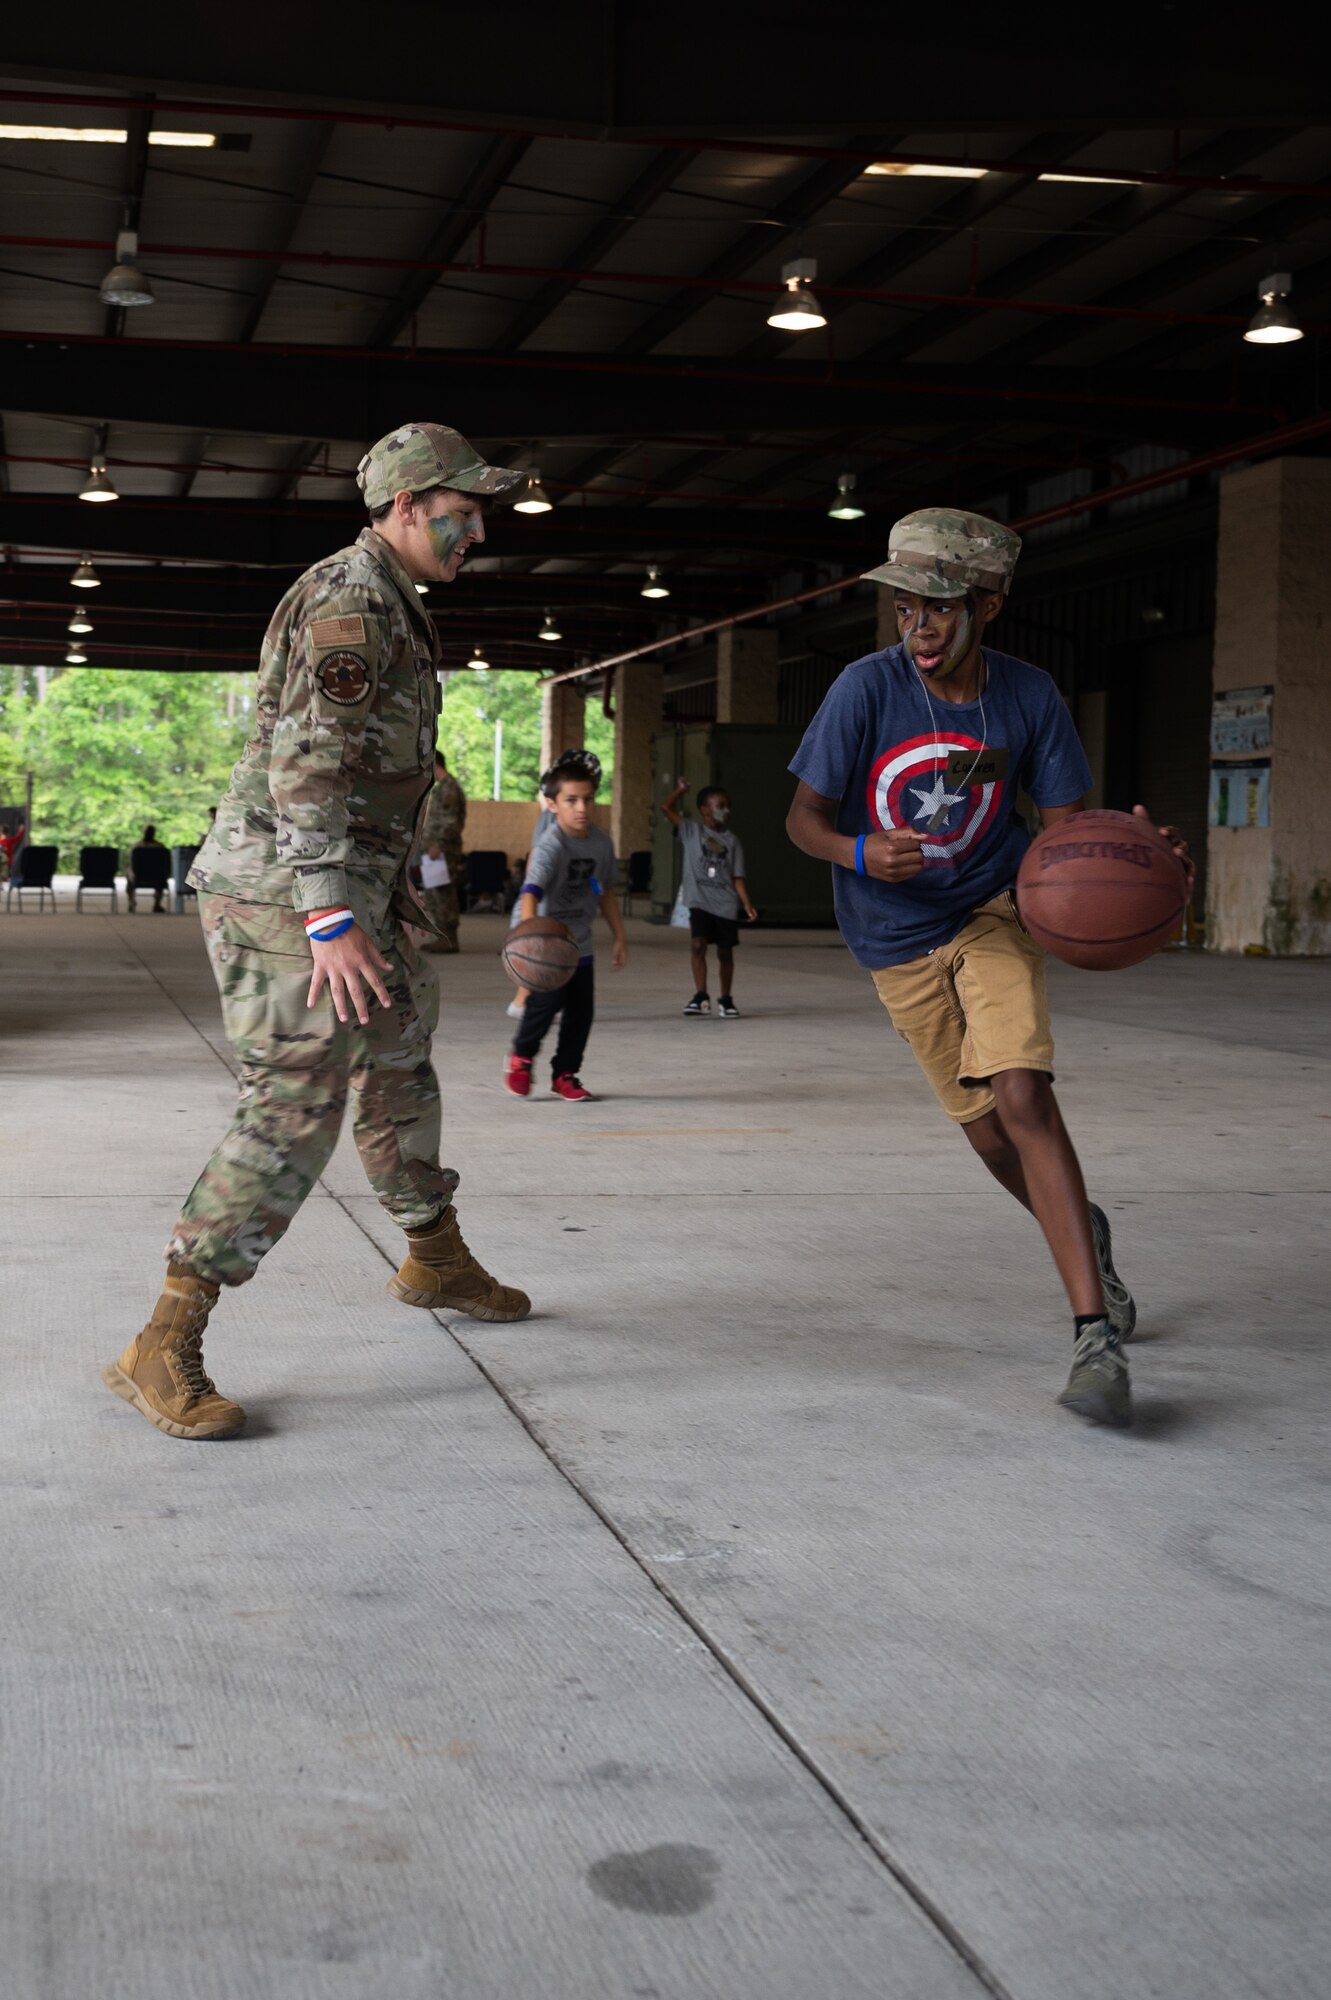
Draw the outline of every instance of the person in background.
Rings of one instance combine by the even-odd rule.
[[[21,821],[12,833],[0,833],[0,882],[6,881],[11,874],[15,856],[23,844],[26,834],[26,825]]]
[[[444,752],[436,750],[434,760],[435,779],[422,818],[420,832],[422,883],[421,904],[437,935],[422,947],[429,952],[456,953],[459,948],[460,907],[457,892],[463,869],[462,840],[468,802],[459,782],[448,771]],[[446,879],[431,881],[431,875],[441,872],[440,863],[446,871]]]
[[[593,807],[601,766],[591,752],[572,750],[564,752],[542,778],[542,791],[553,817],[533,847],[518,908],[524,922],[542,913],[563,923],[577,942],[581,957],[571,979],[561,989],[530,993],[507,1060],[504,1082],[511,1094],[525,1098],[530,1092],[534,1060],[556,1015],[561,1017],[552,1073],[552,1094],[570,1104],[593,1101],[577,1074],[594,1018],[593,922],[598,908],[609,926],[614,940],[612,964],[619,971],[627,962],[627,945],[616,895],[617,865],[609,835],[593,821]]]
[[[144,828],[141,840],[131,850],[130,868],[126,877],[126,889],[127,905],[130,912],[135,912],[138,876],[148,865],[138,859],[146,850],[165,852],[164,844],[157,840],[154,823],[148,823]],[[143,884],[153,890],[153,913],[161,913],[164,908],[165,882]]]
[[[743,847],[729,827],[731,800],[724,787],[706,786],[697,794],[698,820],[686,819],[677,808],[690,786],[682,776],[663,802],[663,811],[674,828],[683,853],[681,896],[689,911],[694,995],[682,1012],[697,1017],[711,1012],[706,966],[708,944],[716,946],[720,1019],[738,1019],[740,1014],[733,998],[734,951],[738,942],[738,919],[741,906],[749,924],[757,921],[758,913],[748,894]]]

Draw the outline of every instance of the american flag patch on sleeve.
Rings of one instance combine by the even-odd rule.
[[[366,637],[365,623],[360,615],[351,614],[316,620],[311,623],[309,630],[310,642],[315,649],[341,647],[365,643]]]

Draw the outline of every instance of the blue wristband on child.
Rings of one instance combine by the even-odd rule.
[[[865,876],[867,872],[864,860],[864,852],[867,835],[862,834],[856,838],[855,847],[855,872],[860,876]]]

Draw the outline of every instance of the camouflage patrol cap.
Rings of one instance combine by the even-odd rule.
[[[973,588],[1008,592],[1021,547],[1020,537],[997,521],[974,513],[944,508],[925,508],[902,517],[890,530],[888,562],[864,574],[867,579],[929,598],[960,597]]]
[[[367,509],[371,511],[392,501],[397,491],[419,492],[436,485],[491,498],[503,498],[525,478],[522,472],[489,466],[462,435],[450,427],[432,423],[404,424],[374,444],[360,461],[356,475]]]

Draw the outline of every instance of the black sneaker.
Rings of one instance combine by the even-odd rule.
[[[721,1019],[740,1019],[740,1011],[730,996],[726,995],[721,997],[718,1003],[718,1014]]]
[[[709,997],[706,992],[698,991],[682,1011],[687,1016],[711,1015],[711,1005]]]
[[[1133,1335],[1137,1316],[1135,1302],[1132,1295],[1117,1273],[1112,1260],[1112,1239],[1109,1221],[1103,1210],[1091,1202],[1089,1208],[1094,1244],[1100,1276],[1106,1316],[1112,1330],[1119,1340],[1126,1341]]]

